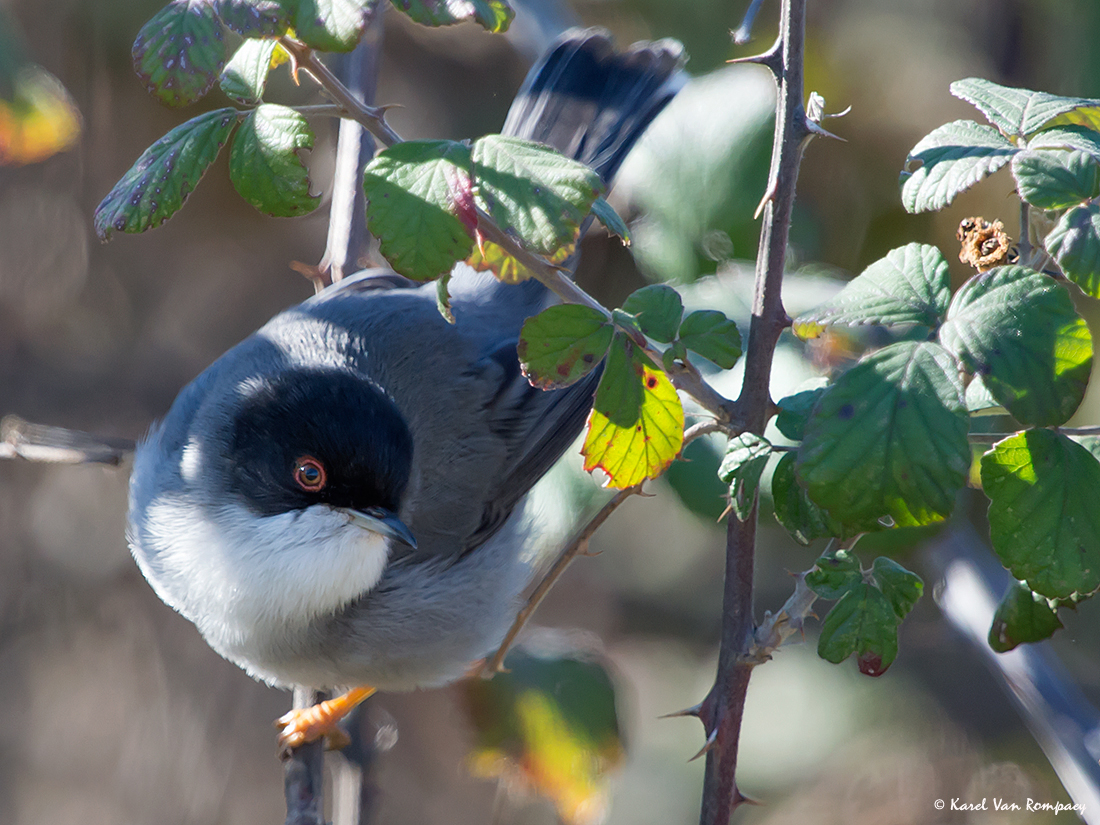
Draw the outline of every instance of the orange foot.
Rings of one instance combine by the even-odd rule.
[[[338,729],[337,723],[361,703],[375,692],[375,687],[361,686],[350,690],[346,693],[303,709],[295,709],[276,720],[275,727],[279,729],[278,744],[281,751],[286,751],[317,740],[323,737],[331,749],[338,749],[349,743],[346,735]]]

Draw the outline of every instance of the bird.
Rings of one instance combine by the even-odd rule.
[[[537,281],[509,285],[459,262],[450,281],[452,324],[438,310],[436,284],[415,284],[386,269],[365,270],[286,310],[216,360],[186,387],[136,448],[129,492],[127,538],[136,563],[161,600],[191,621],[213,649],[257,679],[279,688],[352,689],[314,707],[283,716],[280,744],[289,748],[331,733],[334,721],[376,690],[404,691],[454,682],[499,644],[534,573],[523,551],[534,529],[523,505],[526,494],[575,440],[589,413],[600,371],[564,389],[542,390],[527,382],[517,358],[517,341],[523,322],[557,300]],[[640,135],[684,83],[682,45],[672,40],[641,43],[617,52],[607,31],[588,29],[564,33],[529,72],[512,105],[501,133],[544,143],[592,167],[607,185]]]

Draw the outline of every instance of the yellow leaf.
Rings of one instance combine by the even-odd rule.
[[[661,475],[679,453],[683,443],[684,414],[676,390],[663,372],[650,365],[634,344],[619,334],[613,342],[589,420],[582,452],[585,457],[584,469],[590,472],[599,467],[609,478],[605,485],[619,490]]]

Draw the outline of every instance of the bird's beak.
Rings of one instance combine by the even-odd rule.
[[[348,508],[338,508],[346,514],[352,524],[380,535],[391,538],[414,549],[418,546],[416,540],[407,526],[392,512],[383,508],[371,508],[364,510],[356,510]]]

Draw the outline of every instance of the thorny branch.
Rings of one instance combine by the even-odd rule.
[[[773,354],[780,335],[789,323],[780,295],[798,169],[808,137],[817,132],[808,121],[803,104],[803,49],[806,0],[782,0],[779,35],[772,48],[755,60],[772,70],[778,88],[776,126],[768,188],[762,205],[763,220],[757,264],[755,292],[742,391],[736,403],[748,431],[761,435],[775,407],[769,392]],[[722,636],[716,680],[710,692],[697,709],[706,731],[706,761],[700,821],[703,825],[727,825],[733,809],[746,800],[737,785],[735,776],[741,723],[750,675],[759,660],[753,613],[754,564],[757,512],[755,505],[745,522],[731,517],[728,522]]]

